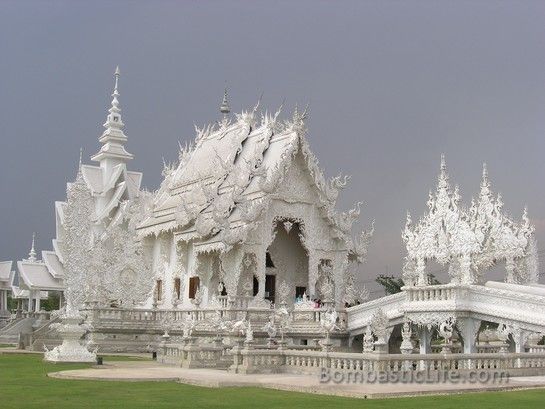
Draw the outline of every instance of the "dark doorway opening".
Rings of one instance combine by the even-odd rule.
[[[274,303],[275,301],[275,290],[276,276],[267,274],[266,276],[265,285],[265,299],[266,299]]]

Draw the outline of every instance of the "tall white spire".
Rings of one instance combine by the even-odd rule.
[[[92,160],[100,162],[105,159],[111,159],[117,162],[125,162],[133,158],[133,155],[127,152],[124,147],[127,138],[123,131],[124,125],[121,116],[121,111],[119,101],[119,93],[118,89],[120,73],[119,67],[116,67],[114,75],[115,79],[114,88],[112,95],[111,107],[109,108],[107,117],[104,126],[105,130],[99,140],[103,145],[100,151],[92,157]]]
[[[84,148],[80,147],[79,159],[78,168],[78,173],[81,173],[82,165],[82,161],[83,149]]]
[[[106,129],[111,128],[118,129],[122,129],[124,125],[121,119],[121,110],[119,106],[119,99],[118,84],[120,75],[120,71],[118,66],[117,66],[114,74],[115,78],[115,82],[114,89],[113,93],[111,94],[112,98],[111,107],[108,112],[109,114],[105,123],[104,126]]]
[[[228,96],[227,87],[226,89],[225,87],[224,92],[223,100],[220,107],[220,111],[224,116],[225,118],[230,112],[230,107],[228,101]]]
[[[31,249],[30,249],[28,261],[32,262],[36,262],[36,254],[37,254],[35,250],[35,232],[33,232],[32,239]]]

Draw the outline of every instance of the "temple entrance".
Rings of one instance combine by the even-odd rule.
[[[277,303],[280,302],[278,291],[280,285],[285,282],[290,290],[285,302],[292,306],[297,296],[302,296],[305,291],[308,284],[308,254],[301,241],[300,237],[302,233],[299,222],[285,221],[279,221],[276,226],[276,234],[274,239],[267,251],[266,258],[266,269],[265,298]]]
[[[274,303],[275,301],[276,276],[271,274],[267,274],[266,276],[265,285],[265,299],[266,299]]]

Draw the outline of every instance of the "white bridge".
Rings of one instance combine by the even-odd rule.
[[[486,321],[507,326],[518,350],[522,348],[527,337],[533,333],[545,333],[545,286],[537,284],[529,285],[521,285],[490,281],[483,285],[464,285],[454,284],[404,287],[402,292],[364,303],[347,310],[347,328],[352,339],[356,336],[363,334],[371,324],[377,313],[384,313],[388,320],[388,326],[390,334],[395,325],[402,324],[407,321],[429,329],[450,319],[454,321],[463,338],[477,336],[481,322]],[[469,342],[466,350],[472,349]]]

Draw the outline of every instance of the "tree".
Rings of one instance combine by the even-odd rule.
[[[405,285],[403,279],[399,277],[397,278],[392,275],[379,274],[375,280],[379,284],[384,288],[386,295],[389,295],[401,292],[401,288]]]
[[[381,274],[374,280],[384,288],[386,295],[395,294],[401,292],[401,289],[405,284],[402,278],[398,277],[397,278],[392,275]],[[441,284],[435,277],[433,274],[429,274],[429,281],[430,285],[436,285]]]

